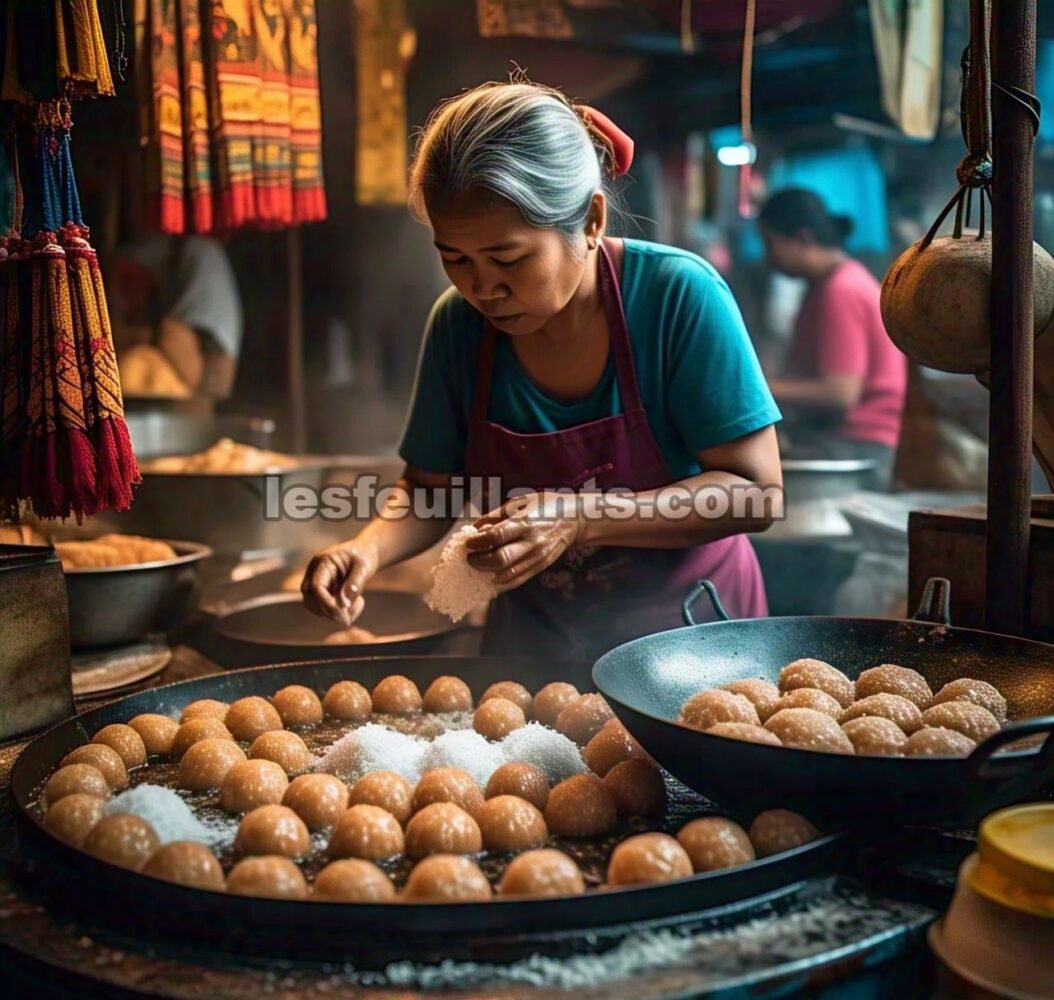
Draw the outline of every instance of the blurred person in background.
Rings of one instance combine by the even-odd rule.
[[[907,386],[907,360],[885,333],[880,310],[880,285],[871,273],[844,250],[852,226],[848,217],[831,214],[820,197],[807,189],[787,188],[775,193],[762,208],[759,220],[768,260],[775,271],[806,280],[807,290],[795,322],[793,337],[782,377],[768,380],[772,393],[788,417],[788,458],[869,459],[876,462],[867,487],[881,491],[889,488],[900,431]]]

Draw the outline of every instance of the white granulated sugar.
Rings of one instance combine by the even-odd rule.
[[[172,789],[150,784],[143,784],[119,794],[107,802],[104,808],[104,814],[129,813],[139,816],[152,826],[162,844],[174,841],[189,840],[207,844],[216,842],[220,837],[220,831],[208,827],[196,817],[186,802]]]
[[[422,771],[440,767],[458,767],[470,773],[482,788],[494,772],[507,761],[499,744],[491,743],[473,729],[460,729],[446,732],[435,738],[425,752],[422,765]]]
[[[422,759],[428,744],[422,740],[375,723],[371,723],[353,730],[332,744],[313,767],[317,772],[332,774],[350,783],[373,771],[380,770],[394,771],[409,781],[417,783],[422,770]]]
[[[486,604],[498,595],[491,575],[475,569],[468,564],[465,552],[465,542],[479,533],[474,525],[468,524],[461,527],[451,535],[432,570],[433,587],[423,596],[425,601],[431,609],[446,615],[456,622],[473,610]]]
[[[533,722],[509,733],[501,742],[500,747],[507,763],[519,762],[533,764],[544,772],[551,785],[588,770],[577,745],[565,736],[537,722]]]

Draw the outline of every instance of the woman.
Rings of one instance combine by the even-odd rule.
[[[770,508],[751,515],[650,517],[647,506],[660,488],[679,483],[691,488],[782,484],[774,425],[779,418],[729,290],[712,269],[693,254],[640,241],[607,239],[605,180],[628,169],[633,144],[605,118],[541,86],[519,83],[484,85],[439,107],[419,141],[411,176],[411,206],[429,222],[452,287],[438,299],[428,320],[411,409],[400,447],[407,486],[443,490],[454,476],[500,477],[503,489],[527,488],[527,501],[503,505],[480,520],[481,533],[469,542],[471,565],[492,574],[500,593],[488,615],[483,651],[588,659],[629,638],[678,625],[683,589],[702,576],[714,580],[732,615],[757,617],[767,613],[761,575],[745,531],[763,530],[774,515]],[[377,570],[421,552],[441,538],[450,522],[411,515],[385,519],[383,513],[353,539],[316,555],[302,587],[308,608],[348,624],[361,612],[364,586]],[[628,490],[634,503],[619,517],[557,516],[551,491],[585,484]]]
[[[780,272],[805,279],[809,287],[796,321],[786,377],[769,381],[774,397],[795,417],[791,432],[795,456],[822,458],[866,458],[876,462],[868,487],[888,490],[899,435],[907,387],[907,361],[886,334],[880,313],[880,285],[863,265],[849,257],[844,248],[851,226],[849,218],[830,214],[821,199],[809,190],[787,188],[775,194],[760,212],[760,226],[770,264]]]

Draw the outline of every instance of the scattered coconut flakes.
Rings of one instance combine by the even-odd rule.
[[[468,564],[465,552],[465,541],[480,533],[473,524],[465,524],[452,534],[431,571],[433,583],[431,588],[424,596],[424,600],[431,609],[446,615],[454,622],[460,621],[466,614],[492,600],[497,594],[491,575],[475,569]]]
[[[422,769],[422,760],[428,742],[375,723],[370,723],[350,732],[333,743],[314,765],[314,771],[332,774],[350,783],[373,771],[390,769],[415,784],[419,779]]]
[[[228,831],[205,825],[193,812],[189,805],[172,789],[147,783],[125,791],[108,801],[104,807],[104,814],[129,813],[139,816],[152,826],[162,844],[174,841],[188,840],[209,844],[214,843],[226,836]]]
[[[470,773],[482,788],[494,772],[507,761],[499,744],[491,743],[473,729],[461,729],[446,732],[435,738],[425,751],[422,763],[422,771],[440,767],[458,767]]]
[[[507,734],[499,744],[507,763],[521,762],[532,764],[542,770],[552,785],[572,776],[588,770],[577,745],[567,737],[537,722],[532,722]]]

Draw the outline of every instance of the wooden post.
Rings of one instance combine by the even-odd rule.
[[[992,631],[1021,635],[1027,627],[1029,602],[1028,567],[1030,536],[1030,483],[1032,432],[1033,338],[1032,162],[1033,122],[1026,107],[999,90],[999,86],[1035,92],[1036,0],[998,0],[992,13],[993,186],[991,321],[991,392],[990,396],[986,599],[987,627]]]
[[[287,381],[292,439],[292,447],[297,454],[306,451],[306,403],[304,377],[303,286],[301,240],[299,227],[292,227],[287,232],[287,287],[288,309],[287,350]]]

